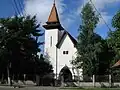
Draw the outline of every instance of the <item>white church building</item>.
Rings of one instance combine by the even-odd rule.
[[[59,76],[61,71],[64,69],[68,69],[68,72],[72,74],[68,77],[74,79],[74,76],[82,76],[82,69],[79,70],[75,69],[71,63],[71,61],[75,59],[76,55],[76,52],[77,50],[75,46],[77,43],[76,39],[67,31],[61,26],[55,3],[54,3],[48,19],[48,20],[45,25],[42,26],[45,28],[45,39],[44,54],[48,56],[50,61],[53,66],[54,74],[55,74],[55,78],[58,79]]]

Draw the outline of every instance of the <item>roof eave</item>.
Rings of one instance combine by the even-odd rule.
[[[68,35],[73,43],[75,48],[77,44],[77,41],[66,31],[65,31],[62,37],[58,43],[56,45],[57,48],[60,48],[61,44],[60,46],[62,40],[64,39],[65,35]]]
[[[60,25],[62,24],[57,24],[59,23],[55,24],[51,24],[43,25],[44,28],[48,30],[53,29],[59,28],[57,29],[62,30],[65,29]]]

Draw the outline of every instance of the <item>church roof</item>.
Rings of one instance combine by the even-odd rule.
[[[59,19],[57,11],[55,4],[56,3],[54,3],[50,14],[48,19],[47,23],[59,23]]]
[[[61,36],[59,32],[58,41],[58,43],[56,45],[57,48],[60,48],[62,42],[65,38],[65,37],[67,34],[73,43],[75,47],[77,43],[77,42],[75,38],[68,32],[66,30],[60,31],[62,34]]]
[[[44,28],[48,30],[53,29],[59,28],[57,29],[62,30],[63,30],[63,28],[60,23],[59,18],[57,11],[56,5],[55,4],[55,0],[51,11],[47,22],[45,23],[48,25],[43,25]]]

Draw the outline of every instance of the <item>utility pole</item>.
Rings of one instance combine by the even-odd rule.
[[[56,72],[55,77],[56,81],[55,82],[55,86],[57,86],[57,82],[58,76],[57,71],[58,73],[57,69],[58,71],[58,50],[56,46],[56,58],[55,56],[56,59],[55,64],[56,64],[55,68],[56,66],[56,70],[55,74]]]

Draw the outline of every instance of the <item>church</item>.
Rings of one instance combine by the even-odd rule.
[[[74,68],[74,67],[71,63],[71,61],[75,59],[76,58],[76,54],[77,50],[75,46],[76,46],[77,42],[75,38],[66,30],[62,26],[60,22],[56,6],[55,1],[51,10],[50,15],[49,14],[48,20],[45,25],[42,26],[45,28],[45,40],[44,51],[44,55],[47,55],[47,58],[48,56],[51,63],[53,66],[54,73],[55,75],[55,79],[58,79],[63,72],[66,71],[68,75],[65,76],[64,79],[70,79],[68,80],[72,79],[72,81],[75,77],[76,76],[82,77],[82,69],[78,69],[80,70]]]

